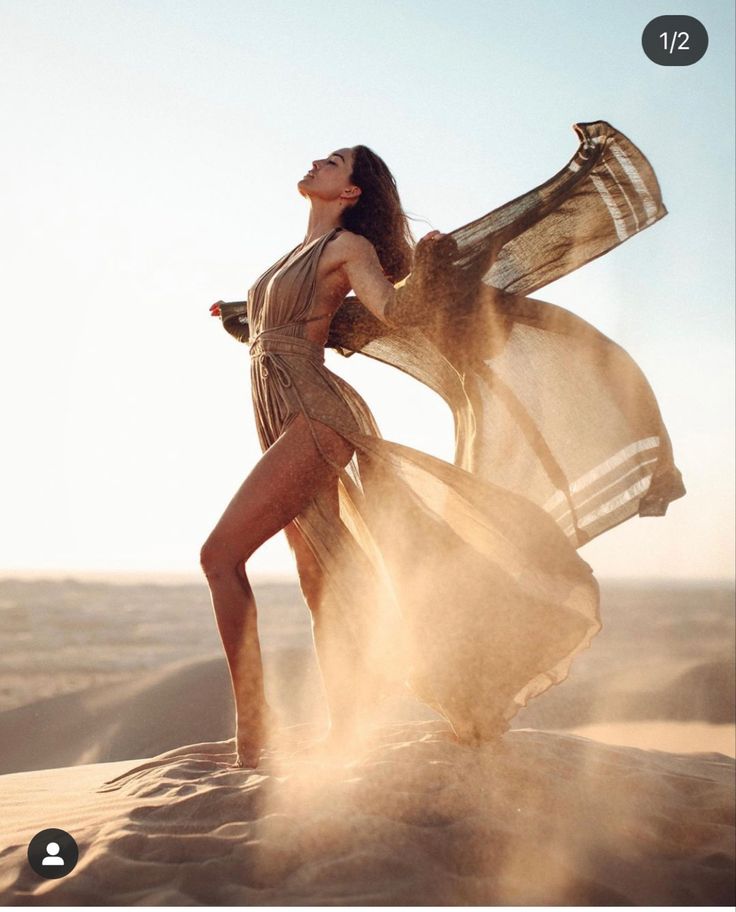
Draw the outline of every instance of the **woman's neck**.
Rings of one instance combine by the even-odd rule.
[[[302,246],[306,246],[314,240],[324,235],[334,228],[341,227],[341,221],[342,209],[336,211],[333,206],[327,210],[321,211],[311,210],[309,215],[308,224],[304,240]]]

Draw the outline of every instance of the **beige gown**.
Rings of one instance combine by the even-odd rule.
[[[417,259],[392,312],[393,327],[373,317],[354,295],[346,298],[331,322],[328,344],[347,357],[358,351],[401,369],[443,396],[455,420],[455,464],[383,438],[364,399],[325,365],[323,347],[305,338],[305,321],[312,320],[318,259],[339,228],[281,257],[250,287],[246,306],[224,305],[222,322],[231,334],[250,345],[252,394],[259,442],[265,452],[298,413],[332,427],[355,447],[353,458],[339,473],[339,522],[320,495],[294,520],[322,570],[325,584],[318,612],[311,612],[315,639],[331,642],[336,671],[357,707],[375,707],[392,695],[409,693],[439,711],[468,744],[497,737],[522,706],[568,676],[572,662],[600,630],[599,589],[590,567],[576,552],[581,545],[632,515],[664,516],[668,503],[686,493],[654,395],[640,369],[625,351],[574,313],[526,295],[605,252],[666,215],[654,172],[639,149],[606,121],[573,125],[581,141],[569,164],[543,185],[451,233],[436,252]]]

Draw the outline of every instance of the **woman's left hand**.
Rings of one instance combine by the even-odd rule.
[[[414,255],[415,264],[422,262],[434,262],[436,255],[442,255],[445,251],[446,245],[440,242],[449,237],[447,233],[444,233],[437,230],[433,230],[424,235],[417,243]]]

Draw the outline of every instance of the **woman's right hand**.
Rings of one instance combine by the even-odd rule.
[[[224,301],[220,300],[211,305],[209,309],[211,316],[219,317],[221,316],[220,305],[225,303]]]

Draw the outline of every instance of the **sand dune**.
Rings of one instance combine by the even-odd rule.
[[[159,671],[145,673],[136,680],[94,687],[35,702],[0,714],[0,772],[41,769],[126,759],[157,754],[178,745],[190,743],[203,738],[216,740],[232,733],[234,713],[227,667],[220,657],[208,660],[174,663]]]
[[[234,714],[231,687],[223,656],[206,659],[181,661],[123,682],[102,685],[42,700],[0,713],[0,774],[153,756],[201,740],[222,741],[232,737]],[[733,757],[736,753],[733,719],[733,664],[726,661],[698,663],[655,691],[625,689],[626,675],[593,680],[583,675],[573,676],[537,704],[532,703],[512,721],[512,728],[529,727],[572,731],[605,741],[686,752],[712,749]],[[297,724],[303,720],[326,722],[324,703],[317,669],[311,649],[290,649],[268,654],[266,666],[267,690],[285,725]],[[440,719],[436,713],[416,701],[407,700],[391,707],[384,717],[386,721]],[[616,722],[614,735],[604,728]],[[663,736],[658,741],[651,736],[656,730]],[[711,720],[722,724],[706,725]]]
[[[695,754],[718,753],[731,758],[736,757],[736,727],[732,724],[714,724],[699,722],[676,722],[657,720],[648,720],[640,722],[610,723],[598,723],[574,728],[568,732],[608,744],[623,746],[634,746],[649,750],[653,749],[675,753]],[[703,748],[707,743],[708,749]]]
[[[0,586],[6,649],[0,656],[0,807],[4,838],[0,850],[0,905],[138,904],[351,905],[712,905],[733,904],[735,731],[732,591],[727,587],[606,587],[603,631],[566,681],[520,711],[498,747],[472,750],[450,740],[447,723],[417,701],[400,698],[385,706],[368,743],[350,757],[333,756],[329,764],[294,750],[322,731],[327,715],[305,610],[289,587],[266,587],[258,592],[266,690],[283,723],[278,741],[269,744],[256,771],[231,769],[234,708],[228,672],[202,588],[10,581]],[[44,880],[29,867],[26,846],[35,833],[52,826],[71,832],[80,847],[79,863],[68,877]]]
[[[684,756],[603,745],[580,737],[524,729],[508,732],[499,746],[476,750],[448,741],[444,722],[379,724],[363,749],[328,763],[292,751],[313,730],[304,726],[287,727],[255,771],[230,769],[233,742],[195,743],[152,759],[5,775],[1,779],[6,837],[0,876],[0,900],[4,904],[78,904],[411,905],[475,904],[580,905],[720,905],[734,902],[734,761],[719,754]],[[47,881],[36,875],[26,862],[26,844],[36,832],[53,825],[72,833],[81,849],[78,865],[66,878]]]

